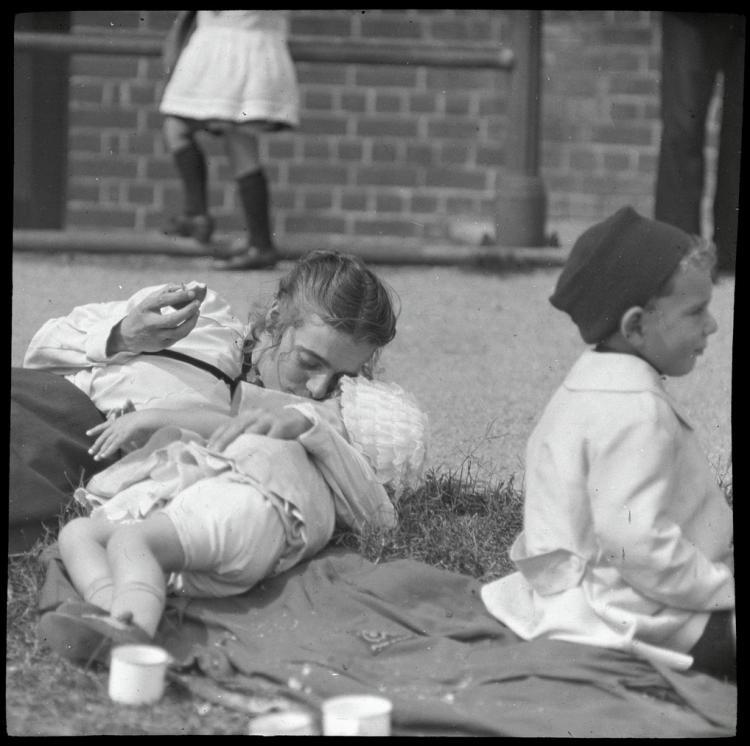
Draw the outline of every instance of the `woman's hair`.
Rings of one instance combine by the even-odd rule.
[[[246,359],[264,331],[270,334],[274,344],[278,344],[286,328],[300,326],[312,314],[316,314],[329,326],[352,337],[355,342],[373,344],[377,349],[363,372],[370,376],[380,349],[395,337],[398,312],[394,307],[397,297],[394,291],[375,275],[358,257],[333,251],[320,250],[311,252],[300,259],[288,274],[280,279],[272,304],[273,312],[269,314],[267,309],[254,312],[250,320],[250,333],[245,345]]]
[[[713,272],[717,259],[717,250],[714,243],[698,235],[690,234],[691,241],[675,270],[664,282],[648,302],[647,306],[654,303],[658,299],[672,294],[677,276],[688,267],[696,267]]]

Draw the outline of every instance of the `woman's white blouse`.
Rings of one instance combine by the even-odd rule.
[[[75,308],[69,315],[48,320],[33,337],[26,352],[23,365],[28,368],[42,369],[64,376],[91,399],[95,406],[103,413],[122,408],[127,400],[131,400],[136,409],[149,408],[177,409],[195,407],[207,407],[230,414],[230,390],[228,384],[208,372],[188,363],[156,355],[145,355],[123,352],[108,357],[106,346],[113,327],[143,299],[163,286],[142,288],[127,300],[82,305]],[[200,316],[194,330],[169,348],[215,366],[233,380],[241,371],[246,325],[235,316],[225,300],[209,289],[200,309]]]

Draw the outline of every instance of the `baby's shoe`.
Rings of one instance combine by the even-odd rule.
[[[183,215],[170,218],[163,231],[167,235],[172,235],[184,237],[191,237],[203,244],[208,244],[211,239],[215,225],[213,218],[207,214],[202,215]]]
[[[111,648],[116,645],[127,644],[151,644],[151,636],[132,621],[132,614],[123,615],[119,618],[113,617],[101,608],[89,603],[72,601],[61,604],[56,610],[43,615],[38,626],[39,636],[49,647],[60,655],[74,661],[98,661],[107,664]]]

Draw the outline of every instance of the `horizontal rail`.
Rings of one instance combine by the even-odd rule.
[[[485,68],[510,71],[513,67],[515,59],[513,51],[508,48],[498,48],[455,46],[409,46],[405,44],[392,44],[360,40],[354,41],[326,42],[306,41],[291,39],[289,43],[290,53],[295,61],[308,62],[387,65],[409,65],[458,68]],[[99,54],[133,56],[158,56],[162,54],[163,38],[119,34],[106,36],[101,34],[71,34],[32,32],[14,32],[14,50],[19,51],[39,50],[67,54]]]
[[[486,247],[461,244],[436,244],[430,241],[396,239],[375,241],[348,237],[332,237],[326,242],[330,248],[358,255],[368,263],[402,265],[417,264],[459,266],[482,266],[489,267],[497,265],[557,267],[563,265],[568,253],[568,248],[550,247]],[[166,236],[155,231],[71,230],[13,229],[13,253],[55,254],[69,252],[74,253],[144,255],[167,255],[198,258],[206,258],[208,249],[191,239]],[[297,259],[309,252],[309,236],[287,236],[279,250],[280,258],[286,260]],[[229,246],[229,237],[224,241],[215,241],[215,247]]]

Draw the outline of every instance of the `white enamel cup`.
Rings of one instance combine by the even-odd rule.
[[[167,651],[159,647],[150,645],[122,645],[113,648],[111,655],[108,692],[111,699],[122,704],[132,705],[151,704],[157,702],[164,693],[166,671],[169,659]]]
[[[320,731],[312,714],[301,710],[290,710],[281,712],[258,716],[252,719],[249,726],[249,735],[270,736],[315,735],[320,735]]]
[[[387,698],[371,695],[346,695],[330,698],[322,703],[323,736],[390,736],[392,704]]]

